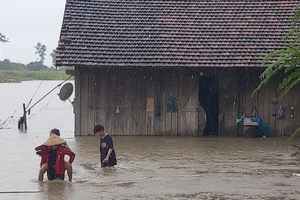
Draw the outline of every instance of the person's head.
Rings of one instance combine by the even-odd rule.
[[[103,126],[101,125],[95,125],[94,130],[94,134],[97,134],[102,137],[105,136],[105,131]]]
[[[56,136],[60,136],[60,132],[59,129],[54,128],[54,130],[53,128],[50,132],[50,136],[52,134],[58,135]]]

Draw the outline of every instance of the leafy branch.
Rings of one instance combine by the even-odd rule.
[[[260,83],[257,88],[253,91],[252,96],[256,94],[259,90],[269,82],[272,77],[277,76],[282,73],[286,76],[279,85],[277,89],[280,91],[280,99],[286,95],[291,89],[300,83],[300,28],[299,24],[300,20],[300,3],[294,10],[294,16],[292,20],[290,29],[285,36],[285,39],[288,45],[281,49],[275,50],[266,55],[263,59],[263,63],[267,65],[267,67],[264,71],[260,76]],[[288,140],[289,141],[295,137],[300,132],[300,128],[294,132]]]
[[[9,40],[4,34],[0,33],[0,42],[5,43],[9,42]]]

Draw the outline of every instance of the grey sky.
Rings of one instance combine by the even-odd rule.
[[[0,32],[4,34],[9,38],[10,42],[5,44],[0,44],[0,60],[7,59],[17,62],[27,63],[38,60],[35,54],[34,46],[39,42],[47,46],[47,56],[45,62],[46,65],[51,65],[52,61],[49,55],[57,46],[62,22],[66,0],[0,0]]]

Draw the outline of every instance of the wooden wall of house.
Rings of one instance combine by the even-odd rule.
[[[272,79],[265,87],[261,88],[257,94],[252,97],[251,96],[252,91],[256,88],[259,82],[259,78],[258,78],[262,71],[257,69],[253,70],[247,69],[249,70],[244,70],[245,74],[242,78],[246,81],[240,83],[244,83],[241,87],[244,91],[242,92],[240,106],[240,110],[248,116],[254,115],[252,113],[255,107],[257,110],[257,116],[261,118],[270,128],[271,136],[287,136],[294,132],[297,127],[300,127],[300,87],[299,85],[291,90],[288,94],[281,99],[279,99],[280,93],[277,88],[281,81],[282,77],[277,77]],[[281,106],[285,107],[285,117],[281,119],[278,119],[278,113]],[[239,133],[242,137],[242,128]]]
[[[236,119],[244,115],[251,116],[255,107],[256,108],[258,117],[262,118],[269,126],[271,131],[272,136],[282,136],[289,135],[298,126],[300,126],[300,113],[299,92],[300,86],[292,90],[288,95],[278,102],[274,101],[278,96],[278,92],[276,86],[280,80],[274,80],[252,97],[251,94],[258,84],[261,70],[257,69],[214,69],[210,70],[196,69],[112,69],[87,68],[76,68],[75,81],[76,92],[75,101],[75,135],[92,135],[94,125],[99,123],[104,125],[107,132],[113,135],[146,135],[150,136],[154,135],[169,136],[193,136],[198,135],[198,116],[199,94],[199,86],[200,72],[207,76],[216,77],[219,81],[219,117],[218,136],[230,137],[243,136],[243,124],[236,124]],[[166,111],[166,101],[172,94],[178,98],[178,112],[171,113]],[[286,117],[278,120],[277,115],[280,106],[286,106]],[[292,107],[296,108],[293,110],[289,109]],[[289,117],[293,113],[293,118]]]
[[[260,82],[259,77],[263,70],[255,68],[257,69],[228,69],[218,70],[217,76],[220,80],[219,111],[219,136],[227,136],[231,137],[240,136],[244,136],[244,127],[242,123],[236,125],[236,119],[242,117],[243,115],[249,117],[256,115],[262,119],[269,127],[272,136],[278,137],[279,136],[287,136],[294,132],[300,125],[300,85],[292,89],[286,96],[279,100],[280,93],[277,88],[282,78],[278,77],[271,79],[267,85],[259,90],[258,93],[252,96],[253,92]],[[281,106],[285,107],[285,117],[281,119],[278,119],[278,113]],[[292,106],[295,109],[291,109]]]
[[[219,86],[219,120],[218,135],[220,136],[233,137],[237,136],[237,127],[236,120],[238,116],[238,111],[239,97],[238,99],[239,91],[239,76],[238,71],[234,70],[223,70],[218,72],[216,76],[217,76],[219,80],[220,85]]]
[[[77,88],[75,100],[76,110],[76,126],[75,135],[89,135],[93,134],[93,126],[96,124],[103,124],[107,132],[113,135],[164,135],[168,136],[189,135],[196,135],[198,128],[198,115],[197,111],[198,105],[199,86],[198,77],[193,76],[190,72],[174,70],[143,70],[129,69],[125,70],[115,69],[98,69],[76,68],[76,72],[75,83]],[[172,95],[178,98],[178,112],[171,113],[166,111],[166,100]]]

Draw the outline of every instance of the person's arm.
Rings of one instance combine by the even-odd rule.
[[[108,141],[107,139],[107,143],[108,149],[109,149],[107,154],[104,160],[104,161],[108,162],[109,158],[112,153],[113,149],[113,142],[111,137],[109,137]]]
[[[114,149],[109,149],[109,150],[105,159],[108,160],[113,150]]]
[[[48,148],[48,146],[42,145],[38,146],[35,148],[35,151],[47,150]]]
[[[37,155],[41,156],[45,154],[48,154],[49,152],[49,147],[44,145],[41,145],[35,148],[35,150]]]
[[[76,154],[75,153],[71,151],[71,149],[65,147],[65,154],[69,156],[69,163],[72,164],[75,158]]]

